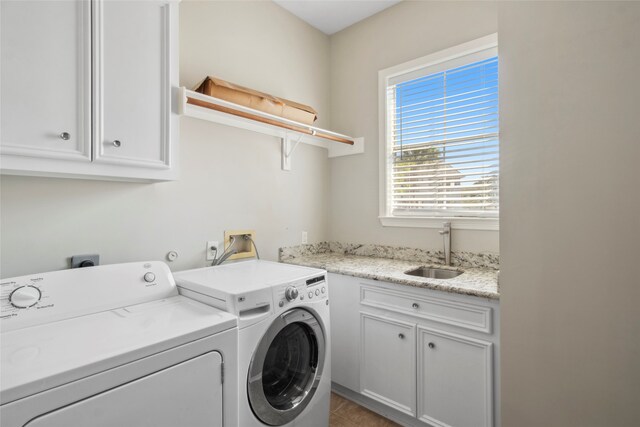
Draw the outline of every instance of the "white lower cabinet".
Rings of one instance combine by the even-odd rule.
[[[357,308],[359,304],[359,289],[356,282],[349,281],[352,277],[329,273],[329,284],[331,331],[331,358],[332,362],[331,369],[332,382],[351,390],[359,390],[360,386],[360,363],[358,350],[360,337],[360,314]]]
[[[489,427],[493,425],[492,408],[493,403],[492,392],[493,375],[492,370],[492,344],[487,342],[418,326],[418,397],[418,417],[423,421],[436,426],[479,427]]]
[[[360,373],[361,393],[388,405],[409,415],[415,415],[416,407],[415,393],[416,387],[416,374],[415,365],[416,343],[415,336],[417,328],[414,324],[368,314],[361,312],[361,356]]]
[[[332,381],[348,396],[384,413],[397,421],[410,425],[446,427],[486,427],[499,426],[498,356],[499,336],[499,305],[496,301],[417,288],[335,274],[330,274],[330,285],[332,328]]]

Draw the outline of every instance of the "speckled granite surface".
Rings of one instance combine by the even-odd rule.
[[[325,269],[330,272],[405,285],[493,299],[499,299],[498,280],[499,256],[492,254],[452,253],[452,267],[442,267],[441,252],[434,252],[411,248],[376,245],[363,245],[332,242],[322,242],[315,244],[303,245],[280,249],[279,257],[281,262]],[[431,266],[465,271],[461,275],[447,280],[417,277],[404,274],[404,272],[421,266]]]

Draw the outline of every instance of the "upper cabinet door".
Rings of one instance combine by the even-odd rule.
[[[90,3],[83,1],[13,1],[1,0],[0,5],[0,74],[1,78],[0,145],[2,154],[28,158],[76,160],[87,162],[91,161],[90,112]]]
[[[152,0],[140,1],[97,0],[93,4],[93,66],[94,162],[124,166],[166,170],[175,162],[171,148],[171,137],[175,130],[171,112],[171,85],[177,81],[176,37],[172,27],[177,25],[177,3]]]

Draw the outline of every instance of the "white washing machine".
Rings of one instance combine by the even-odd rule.
[[[4,427],[41,427],[64,426],[118,427],[237,426],[237,319],[233,315],[179,295],[170,271],[162,261],[111,265],[53,272],[0,280],[0,424]]]
[[[238,353],[239,425],[243,427],[278,426],[327,427],[329,418],[330,384],[329,300],[326,271],[258,260],[244,262],[175,273],[175,277],[181,294],[238,315],[239,349]]]

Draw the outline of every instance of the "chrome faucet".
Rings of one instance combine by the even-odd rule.
[[[443,225],[443,229],[439,231],[439,234],[443,236],[444,251],[445,259],[445,265],[451,265],[451,223],[446,221]]]

